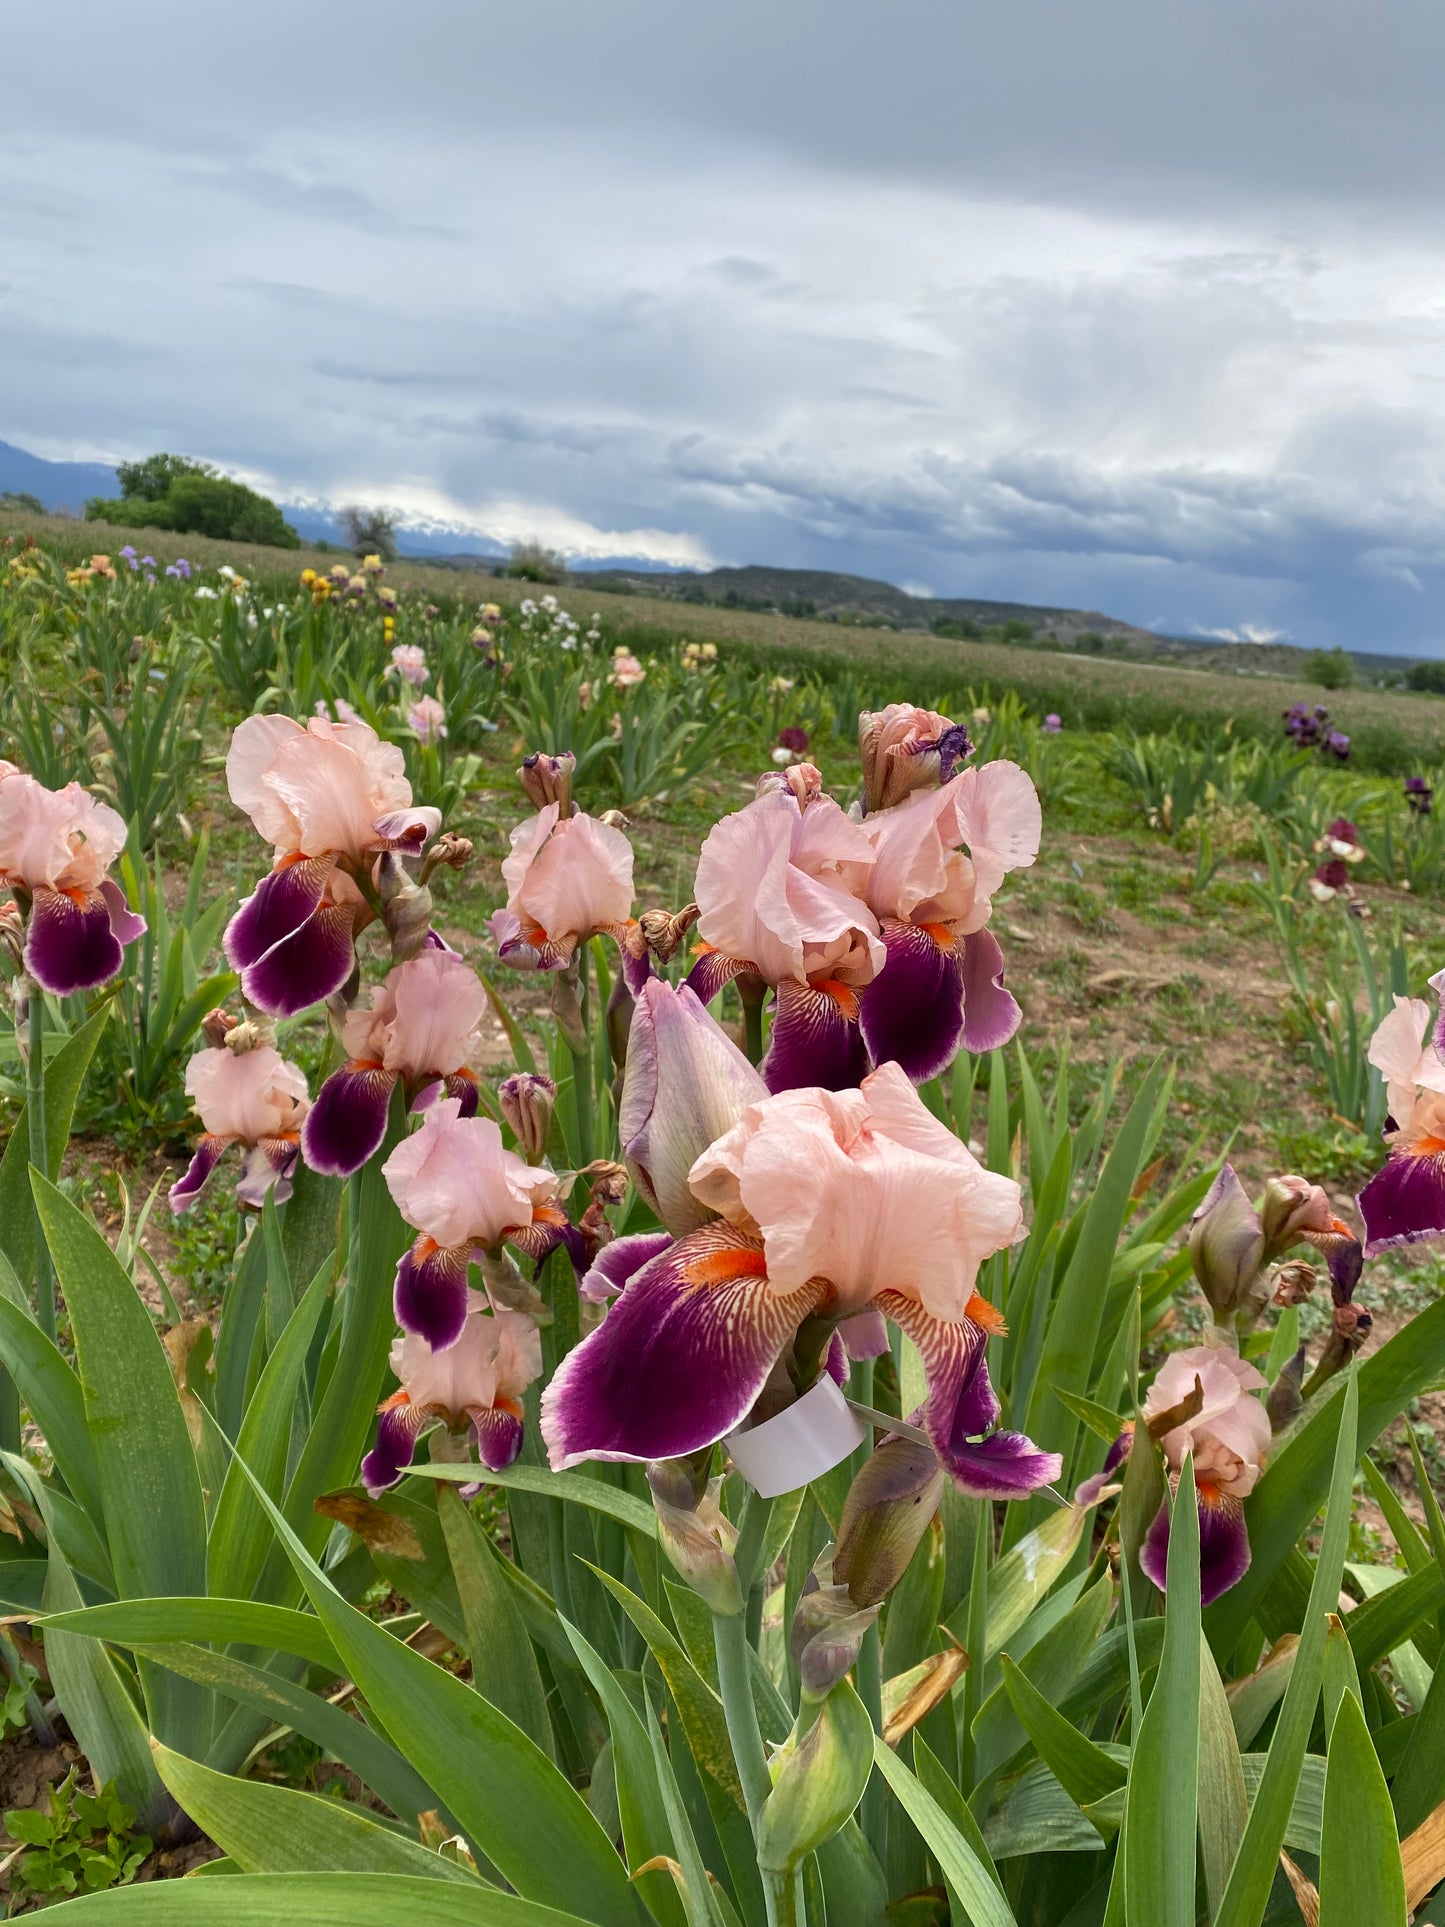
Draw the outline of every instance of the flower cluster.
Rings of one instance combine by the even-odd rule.
[[[1322,754],[1342,763],[1349,759],[1351,745],[1350,736],[1330,727],[1329,711],[1322,706],[1309,707],[1301,702],[1282,712],[1285,732],[1299,748],[1318,748]]]
[[[22,966],[37,985],[60,997],[107,984],[121,969],[124,947],[145,933],[146,923],[129,908],[122,890],[109,873],[127,842],[125,823],[114,810],[97,802],[76,782],[54,792],[6,761],[0,761],[0,887],[9,892],[24,924]]]

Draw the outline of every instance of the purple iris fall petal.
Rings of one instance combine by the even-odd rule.
[[[114,930],[108,905],[102,894],[75,894],[41,887],[34,891],[28,924],[24,958],[26,970],[43,989],[60,996],[101,986],[116,976],[123,963],[123,945]]]
[[[291,1195],[293,1174],[301,1149],[297,1140],[272,1138],[263,1140],[248,1150],[241,1175],[235,1188],[238,1202],[260,1209],[268,1192],[273,1192],[276,1203],[284,1203]]]
[[[379,1148],[385,1135],[388,1109],[397,1074],[377,1064],[349,1063],[331,1074],[323,1084],[302,1126],[301,1143],[306,1162],[317,1173],[345,1178],[360,1170]]]
[[[602,1247],[582,1278],[579,1287],[582,1296],[593,1302],[604,1303],[627,1285],[634,1276],[672,1244],[672,1235],[663,1229],[616,1238]]]
[[[1003,1047],[1013,1036],[1021,1023],[1021,1009],[1009,991],[1003,988],[1004,958],[999,945],[989,930],[983,928],[960,939],[964,996],[963,1044],[971,1053],[978,1054]]]
[[[447,1097],[457,1099],[459,1103],[459,1117],[470,1118],[477,1114],[480,1093],[476,1078],[463,1069],[448,1074],[439,1081]]]
[[[443,1351],[456,1342],[464,1327],[467,1311],[467,1272],[470,1252],[467,1246],[441,1247],[423,1236],[404,1254],[397,1266],[394,1288],[394,1310],[399,1326],[424,1338],[433,1351]]]
[[[784,1346],[828,1290],[820,1280],[788,1295],[771,1289],[758,1242],[720,1221],[700,1228],[665,1251],[632,1277],[602,1324],[566,1357],[542,1397],[542,1429],[554,1470],[589,1459],[642,1460],[683,1456],[718,1440],[741,1423],[762,1390]]]
[[[335,860],[303,858],[275,869],[261,879],[252,895],[244,901],[224,931],[223,946],[228,962],[239,971],[254,965],[286,939],[295,936],[320,908]]]
[[[860,1002],[860,1028],[869,1054],[875,1064],[895,1060],[914,1083],[923,1083],[940,1074],[955,1058],[964,1036],[965,1020],[963,963],[950,932],[890,919],[883,923],[882,940],[888,957],[884,968],[864,990]]]
[[[517,1459],[523,1442],[523,1422],[520,1417],[500,1406],[474,1412],[472,1428],[481,1462],[492,1471],[503,1471]]]
[[[686,980],[687,986],[704,1005],[710,1004],[721,992],[727,984],[742,975],[757,976],[755,968],[750,962],[730,958],[720,951],[707,948],[698,956]]]
[[[424,1416],[408,1402],[403,1401],[383,1408],[379,1417],[375,1444],[361,1462],[361,1480],[368,1492],[375,1494],[397,1484],[412,1461],[416,1441]]]
[[[1445,1153],[1394,1153],[1360,1192],[1357,1202],[1367,1231],[1363,1257],[1372,1258],[1390,1247],[1445,1237]]]
[[[1209,1606],[1241,1579],[1252,1561],[1242,1502],[1210,1492],[1202,1496],[1199,1505],[1201,1604]],[[1170,1532],[1170,1513],[1167,1501],[1156,1515],[1141,1546],[1139,1558],[1141,1570],[1161,1592],[1166,1589],[1167,1557]]]
[[[112,931],[122,946],[128,945],[144,935],[147,929],[146,919],[131,909],[120,886],[108,876],[100,883],[99,892],[105,901]]]
[[[786,979],[778,988],[775,1015],[766,1055],[760,1069],[770,1094],[807,1087],[842,1090],[858,1087],[868,1070],[867,1051],[857,1020],[831,992]],[[848,1001],[856,1008],[856,1002],[848,992]]]
[[[244,997],[259,1008],[278,1017],[299,1014],[332,995],[344,985],[355,964],[354,933],[355,907],[349,904],[326,904],[291,936],[283,940],[251,966],[241,970],[241,987]]]
[[[1060,1455],[1042,1451],[1022,1434],[1000,1431],[985,1437],[1000,1415],[999,1403],[988,1376],[985,1359],[987,1332],[969,1316],[957,1322],[936,1319],[914,1300],[887,1291],[879,1296],[879,1308],[903,1328],[919,1349],[929,1393],[923,1421],[942,1462],[960,1490],[978,1498],[1017,1499],[1058,1477],[1063,1465]]]
[[[176,1212],[187,1210],[203,1190],[221,1157],[230,1145],[238,1141],[235,1136],[206,1134],[199,1141],[187,1170],[172,1187],[168,1195],[171,1209]]]

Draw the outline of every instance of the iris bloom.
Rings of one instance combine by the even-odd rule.
[[[397,1145],[382,1170],[400,1213],[420,1234],[397,1266],[394,1300],[397,1323],[439,1351],[454,1345],[462,1333],[468,1307],[467,1264],[510,1243],[528,1255],[542,1256],[557,1243],[568,1221],[556,1202],[557,1178],[549,1169],[534,1167],[503,1146],[500,1128],[491,1118],[463,1117],[459,1100],[450,1096],[432,1106],[421,1129]]]
[[[579,945],[600,932],[614,936],[628,958],[644,952],[633,917],[633,849],[624,834],[580,811],[564,816],[560,801],[552,801],[511,832],[511,851],[500,867],[509,892],[506,906],[490,919],[502,962],[517,967],[559,972],[567,967]]]
[[[868,815],[862,825],[875,857],[863,881],[867,902],[879,920],[887,963],[862,996],[861,1034],[875,1063],[895,1059],[917,1083],[939,1074],[963,1046],[976,1053],[999,1048],[1016,1032],[1022,1014],[1013,996],[1002,987],[1003,955],[987,926],[995,893],[1010,870],[1033,864],[1041,835],[1041,810],[1032,781],[1016,763],[999,760],[961,773],[936,790],[916,792],[899,805]]]
[[[241,974],[241,990],[249,1002],[274,1015],[293,1015],[339,990],[353,969],[355,936],[373,914],[358,877],[366,877],[381,851],[419,853],[441,825],[437,809],[413,807],[401,748],[383,742],[367,724],[311,718],[305,727],[287,717],[267,714],[247,718],[233,734],[226,767],[231,798],[275,847],[275,866],[231,920],[223,939],[227,959]]]
[[[602,1324],[568,1355],[542,1397],[542,1429],[556,1470],[590,1459],[647,1460],[688,1455],[726,1436],[755,1410],[780,1409],[828,1368],[836,1334],[868,1330],[870,1352],[883,1348],[880,1314],[897,1322],[919,1347],[930,1391],[922,1418],[940,1458],[962,1491],[990,1498],[1016,1498],[1057,1477],[1061,1461],[1018,1434],[994,1430],[1000,1409],[984,1364],[988,1336],[1002,1329],[998,1313],[974,1290],[978,1266],[1021,1234],[1020,1192],[1013,1180],[987,1172],[927,1109],[897,1065],[885,1064],[854,1090],[800,1089],[762,1098],[692,1165],[689,1188],[719,1218],[687,1233],[632,1273]]]
[[[408,725],[420,742],[430,745],[440,742],[447,737],[446,710],[441,701],[434,697],[424,696],[408,709]]]
[[[273,1185],[278,1203],[287,1199],[300,1147],[300,1128],[309,1108],[305,1073],[269,1045],[244,1051],[222,1046],[199,1050],[189,1061],[184,1085],[205,1128],[188,1169],[168,1194],[171,1208],[178,1213],[189,1208],[205,1186],[219,1159],[232,1144],[244,1147],[246,1155],[236,1194],[239,1202],[259,1209]]]
[[[145,920],[131,911],[120,888],[107,873],[127,840],[125,823],[115,811],[95,801],[77,782],[53,792],[7,762],[0,761],[0,886],[11,890],[27,922],[22,963],[32,979],[44,989],[61,996],[101,986],[115,976],[123,963],[123,948],[146,931]]]
[[[1193,1453],[1199,1512],[1202,1603],[1207,1605],[1238,1581],[1248,1569],[1251,1556],[1242,1503],[1258,1481],[1271,1440],[1271,1425],[1263,1403],[1253,1394],[1267,1386],[1263,1375],[1227,1348],[1205,1346],[1172,1353],[1156,1377],[1142,1408],[1146,1422],[1184,1408],[1198,1382],[1203,1401],[1201,1410],[1164,1433],[1160,1441],[1173,1482],[1188,1451]],[[1140,1567],[1160,1590],[1165,1588],[1170,1511],[1166,1501],[1155,1518],[1140,1550]]]
[[[381,1407],[375,1445],[362,1461],[361,1478],[369,1492],[377,1493],[397,1483],[411,1463],[417,1439],[427,1425],[440,1421],[450,1429],[469,1429],[484,1467],[501,1472],[517,1458],[523,1439],[522,1393],[542,1374],[540,1334],[529,1318],[510,1311],[489,1312],[484,1295],[470,1291],[463,1326],[458,1339],[444,1351],[433,1351],[422,1337],[405,1333],[394,1342],[390,1356],[391,1369],[402,1385]]]
[[[391,662],[407,682],[415,687],[420,687],[428,680],[429,674],[425,653],[418,645],[399,644],[391,650]],[[365,583],[364,576],[360,581],[364,591]]]
[[[422,1109],[442,1093],[458,1102],[460,1117],[469,1118],[477,1111],[478,1087],[467,1063],[480,1046],[479,1027],[486,1008],[486,992],[474,972],[453,952],[429,947],[392,970],[384,982],[370,991],[370,1008],[354,1008],[343,1021],[341,1039],[349,1061],[326,1080],[306,1121],[302,1139],[306,1161],[315,1171],[346,1177],[362,1167],[382,1143],[392,1091],[400,1081],[412,1109]]]
[[[702,846],[695,886],[701,954],[687,981],[703,1003],[710,1003],[731,979],[761,996],[766,985],[776,994],[776,1012],[762,1076],[772,1092],[817,1085],[838,1089],[856,1086],[868,1065],[859,1025],[860,995],[885,963],[876,918],[862,898],[863,882],[875,855],[864,826],[852,822],[835,801],[801,782],[818,774],[802,764],[766,786],[754,802],[713,826]]]
[[[1430,1007],[1424,1000],[1395,997],[1393,1011],[1382,1021],[1371,1039],[1367,1059],[1386,1079],[1388,1112],[1386,1132],[1387,1161],[1360,1193],[1358,1203],[1366,1229],[1365,1257],[1372,1257],[1392,1246],[1445,1237],[1445,1061],[1440,1053],[1441,1025],[1437,1018],[1432,1036]],[[1429,980],[1438,995],[1445,987],[1444,970]]]

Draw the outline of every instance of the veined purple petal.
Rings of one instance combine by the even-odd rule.
[[[442,1247],[423,1235],[402,1257],[397,1266],[394,1288],[394,1313],[403,1330],[420,1334],[435,1352],[453,1346],[463,1330],[467,1310],[467,1272],[470,1252],[468,1246]]]
[[[409,1402],[403,1394],[399,1394],[395,1403],[389,1402],[380,1410],[375,1445],[364,1457],[361,1466],[361,1480],[367,1491],[374,1495],[397,1484],[412,1461],[416,1441],[427,1415]]]
[[[767,1052],[759,1069],[771,1094],[814,1085],[831,1091],[856,1088],[868,1071],[868,1055],[857,1021],[857,999],[842,986],[843,1000],[827,991],[786,979],[777,990],[776,1009]]]
[[[1021,1009],[1012,995],[1003,986],[1004,961],[1002,952],[991,932],[985,928],[961,938],[963,995],[963,1046],[975,1055],[1003,1047],[1013,1036],[1021,1023]]]
[[[914,1300],[895,1292],[883,1292],[878,1297],[878,1308],[900,1325],[920,1350],[929,1393],[923,1421],[941,1460],[962,1492],[988,1499],[1015,1499],[1057,1478],[1062,1468],[1061,1455],[1041,1451],[1022,1434],[998,1431],[984,1438],[999,1417],[1000,1407],[986,1368],[987,1331],[970,1316],[956,1322],[936,1319]]]
[[[950,932],[941,926],[926,927],[896,920],[884,920],[881,937],[888,957],[884,968],[863,991],[860,1003],[860,1023],[864,1042],[875,1065],[895,1060],[914,1083],[924,1083],[948,1067],[960,1048],[965,1026],[963,962]]]
[[[351,1062],[331,1074],[323,1084],[302,1125],[301,1143],[306,1162],[314,1171],[344,1178],[361,1169],[380,1147],[384,1137],[391,1094],[398,1076],[380,1065]]]
[[[501,1471],[513,1463],[519,1455],[523,1441],[523,1420],[517,1411],[500,1404],[490,1408],[472,1410],[472,1428],[482,1463],[491,1471]]]
[[[316,914],[322,903],[328,881],[335,866],[335,858],[304,858],[281,865],[261,879],[252,895],[244,901],[226,928],[222,947],[232,968],[243,971],[264,958],[275,946],[294,936]]]
[[[234,1135],[214,1135],[209,1133],[201,1136],[186,1172],[172,1187],[168,1195],[171,1209],[178,1213],[187,1210],[203,1190],[221,1157],[230,1145],[239,1141]]]
[[[147,931],[147,923],[143,917],[131,909],[119,885],[108,876],[100,884],[99,891],[106,903],[112,930],[117,939],[123,946],[135,941]]]
[[[240,972],[243,995],[260,1009],[277,1016],[295,1015],[332,995],[344,985],[355,965],[354,926],[357,912],[355,904],[324,904],[295,934],[277,944],[256,963]]]
[[[457,1099],[460,1107],[459,1117],[470,1118],[477,1114],[480,1094],[476,1078],[469,1072],[463,1069],[446,1074],[440,1081],[446,1096]]]
[[[42,887],[33,892],[23,963],[32,978],[45,990],[60,996],[97,987],[110,981],[122,969],[123,947],[114,931],[107,902],[100,893],[74,894]]]
[[[616,1238],[600,1248],[595,1259],[580,1281],[579,1290],[582,1296],[593,1302],[604,1303],[626,1286],[635,1275],[673,1243],[671,1235],[665,1229]]]
[[[1202,1491],[1199,1505],[1201,1605],[1208,1606],[1241,1579],[1252,1561],[1242,1502],[1207,1490]],[[1170,1510],[1167,1499],[1156,1515],[1141,1546],[1139,1557],[1141,1570],[1162,1593],[1166,1589],[1167,1557],[1170,1533]]]
[[[277,1204],[285,1202],[291,1195],[293,1173],[300,1154],[299,1140],[293,1138],[270,1138],[262,1140],[247,1152],[242,1174],[236,1188],[237,1201],[260,1209],[268,1192],[273,1191]]]
[[[845,1346],[849,1358],[856,1361],[879,1357],[890,1348],[886,1322],[882,1313],[873,1308],[844,1319],[836,1329]]]
[[[722,1221],[700,1228],[667,1249],[632,1277],[602,1324],[566,1357],[542,1397],[542,1429],[552,1466],[559,1470],[588,1459],[642,1460],[683,1456],[719,1440],[746,1417],[782,1351],[806,1315],[824,1301],[828,1287],[818,1280],[787,1296],[769,1287],[758,1242]]]
[[[1445,1237],[1445,1153],[1412,1154],[1392,1151],[1385,1165],[1362,1189],[1357,1200],[1367,1233],[1363,1256],[1371,1259],[1389,1247]]]
[[[757,976],[755,965],[745,960],[732,959],[716,949],[704,949],[697,958],[686,980],[687,986],[704,1005],[710,1004],[729,982],[743,975]]]

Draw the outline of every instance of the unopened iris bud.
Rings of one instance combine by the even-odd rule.
[[[845,1497],[833,1563],[834,1577],[845,1587],[855,1608],[879,1606],[900,1581],[934,1518],[947,1476],[930,1445],[903,1435],[890,1435],[865,1461]]]
[[[1270,1178],[1266,1183],[1260,1217],[1269,1256],[1278,1256],[1311,1234],[1328,1233],[1337,1222],[1324,1189],[1297,1175]]]
[[[1302,1345],[1295,1354],[1282,1368],[1266,1398],[1266,1408],[1273,1433],[1277,1435],[1293,1422],[1303,1408],[1302,1384],[1306,1357],[1305,1349]]]
[[[431,846],[424,860],[419,881],[424,884],[436,868],[446,867],[459,871],[471,860],[474,847],[472,841],[451,831],[444,831]]]
[[[659,1544],[672,1565],[715,1614],[732,1617],[741,1613],[744,1603],[739,1577],[731,1549],[737,1537],[710,1493],[698,1503],[688,1473],[672,1462],[665,1461],[648,1464],[647,1474],[657,1516]]]
[[[790,1874],[846,1824],[860,1801],[873,1768],[874,1733],[868,1712],[852,1685],[844,1679],[820,1702],[804,1701],[793,1732],[767,1763],[774,1788],[759,1814],[757,1837],[758,1865],[769,1872]]]
[[[1190,1258],[1196,1277],[1219,1322],[1223,1322],[1249,1303],[1264,1258],[1265,1238],[1261,1225],[1232,1167],[1225,1164],[1193,1218],[1189,1241]]]
[[[855,1666],[865,1634],[877,1619],[879,1607],[875,1605],[860,1609],[854,1604],[845,1585],[835,1580],[834,1555],[830,1549],[822,1555],[805,1583],[796,1608],[790,1634],[790,1650],[801,1676],[804,1698],[823,1698]]]
[[[522,1154],[531,1166],[541,1163],[545,1155],[557,1093],[557,1085],[550,1077],[539,1073],[518,1073],[500,1082],[497,1094],[504,1121],[512,1131]]]
[[[644,911],[638,919],[643,938],[648,950],[658,962],[665,965],[672,961],[688,932],[700,914],[699,907],[694,901],[676,913],[656,908]]]
[[[572,781],[576,766],[576,756],[568,751],[555,756],[536,751],[524,759],[517,775],[528,798],[539,811],[553,803],[558,803],[560,818],[570,817],[572,808]]]
[[[430,929],[433,903],[429,888],[414,881],[397,852],[385,851],[378,860],[377,881],[384,924],[392,939],[392,963],[397,964],[417,955],[425,947]]]
[[[936,788],[952,779],[958,763],[971,753],[972,746],[966,729],[942,715],[911,704],[893,704],[878,712],[863,712],[859,718],[859,743],[863,769],[863,807],[865,815],[898,804],[917,789]]]

